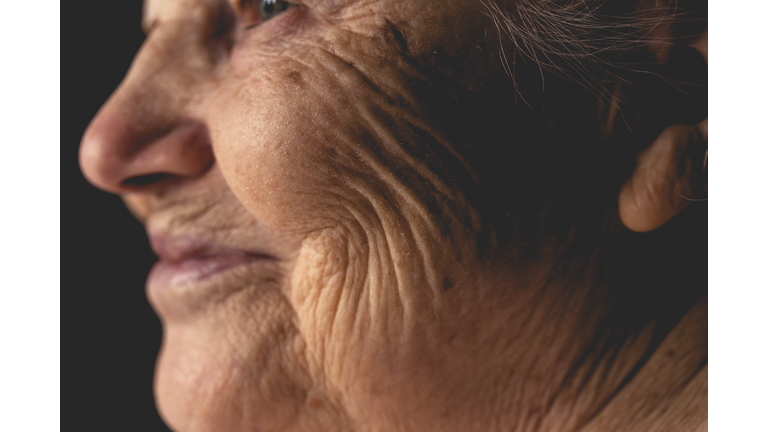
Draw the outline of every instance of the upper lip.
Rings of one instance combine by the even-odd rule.
[[[176,236],[172,237],[164,234],[153,233],[148,235],[151,248],[161,261],[172,262],[177,262],[192,258],[199,258],[219,256],[240,255],[273,260],[278,260],[273,256],[257,250],[248,250],[221,244],[197,237],[187,236]]]

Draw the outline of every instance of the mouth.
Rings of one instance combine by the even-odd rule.
[[[148,284],[169,287],[173,287],[195,282],[199,282],[236,267],[262,261],[274,261],[275,259],[266,255],[247,253],[238,253],[234,252],[228,254],[193,256],[174,261],[165,261],[161,259],[153,266],[148,279]]]
[[[231,290],[235,286],[245,284],[247,280],[238,281],[226,276],[237,273],[238,269],[279,262],[278,258],[260,251],[246,250],[215,243],[193,237],[178,237],[172,238],[161,235],[149,235],[150,243],[152,249],[160,260],[152,267],[147,280],[147,295],[157,303],[180,303],[199,302],[215,293],[220,294]],[[243,275],[239,276],[234,279],[243,279]]]

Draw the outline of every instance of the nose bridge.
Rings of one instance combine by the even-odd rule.
[[[201,174],[212,164],[213,155],[206,128],[201,115],[204,111],[205,95],[214,80],[215,58],[204,35],[199,34],[204,30],[197,21],[177,19],[165,22],[157,26],[140,50],[124,80],[91,122],[81,142],[80,155],[81,168],[86,178],[99,188],[116,193],[135,191],[137,187],[146,188],[149,184],[140,179],[155,180],[172,176],[188,177]]]

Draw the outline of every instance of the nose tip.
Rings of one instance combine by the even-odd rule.
[[[87,180],[100,189],[114,193],[122,193],[146,190],[168,178],[198,176],[210,167],[214,159],[207,128],[202,122],[190,119],[176,119],[168,121],[154,121],[112,110],[108,103],[90,124],[81,142],[79,158],[82,171]]]

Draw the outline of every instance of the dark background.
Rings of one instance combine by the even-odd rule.
[[[168,431],[156,412],[152,390],[153,369],[161,340],[161,326],[145,297],[144,283],[150,267],[155,261],[142,226],[129,214],[119,198],[96,189],[84,179],[78,165],[79,142],[89,122],[123,78],[144,38],[140,25],[142,2],[138,0],[117,1],[82,0],[66,3],[61,16],[62,32],[62,114],[61,141],[62,195],[65,203],[62,218],[62,260],[63,370],[62,423],[80,431]]]

